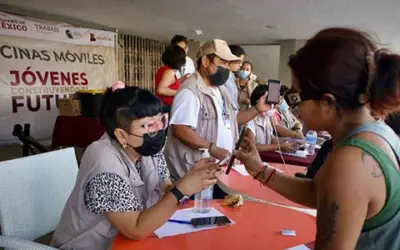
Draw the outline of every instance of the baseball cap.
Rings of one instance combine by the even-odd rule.
[[[200,58],[200,57],[205,55],[214,54],[226,61],[240,61],[241,59],[233,54],[232,53],[226,41],[218,39],[213,39],[215,40],[208,41],[203,44],[200,48],[198,54],[197,52],[197,57]]]

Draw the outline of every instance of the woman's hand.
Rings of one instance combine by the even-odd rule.
[[[201,191],[206,188],[212,185],[216,184],[218,179],[222,173],[222,170],[212,159],[208,158],[207,159],[203,159],[199,161],[194,164],[192,170],[185,174],[185,175],[182,179],[177,182],[177,188],[184,194],[190,196]]]
[[[287,153],[294,153],[296,151],[295,146],[293,143],[287,142],[285,142],[281,144],[280,147],[281,151]]]
[[[295,131],[294,129],[295,134],[295,138],[300,139],[305,139],[305,137],[301,130],[300,129],[296,129]]]
[[[254,143],[250,138],[246,137],[242,143],[241,146],[241,150],[235,152],[236,158],[242,162],[245,166],[250,175],[254,177],[255,176],[261,171],[263,170],[263,165],[260,156],[256,147]]]

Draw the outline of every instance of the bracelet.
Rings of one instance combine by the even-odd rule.
[[[255,181],[260,175],[260,174],[264,173],[266,169],[266,166],[263,166],[263,170],[262,170],[256,174],[253,178]]]
[[[276,170],[275,167],[268,177],[264,183],[263,181],[263,185],[266,186],[267,186],[268,183],[273,177],[276,173]]]

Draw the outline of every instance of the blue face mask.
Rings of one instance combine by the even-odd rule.
[[[239,73],[239,77],[244,80],[248,79],[250,75],[250,71],[240,70]]]
[[[279,106],[282,111],[285,111],[289,109],[289,106],[285,100],[283,100],[281,104]]]

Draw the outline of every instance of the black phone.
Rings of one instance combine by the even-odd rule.
[[[239,138],[235,146],[235,150],[239,150],[240,148],[240,146],[243,140],[244,139],[248,124],[245,124],[242,128]],[[235,155],[232,155],[229,161],[228,166],[226,170],[226,174],[229,174],[236,158]]]
[[[197,218],[193,218],[191,221],[192,225],[197,228],[198,227],[215,226],[215,225],[219,226],[223,226],[229,224],[231,224],[231,221],[225,216],[219,216],[215,217],[209,217]]]
[[[271,79],[269,80],[268,81],[268,94],[266,102],[269,104],[278,104],[280,100],[280,94],[281,84],[280,80],[277,80]]]

